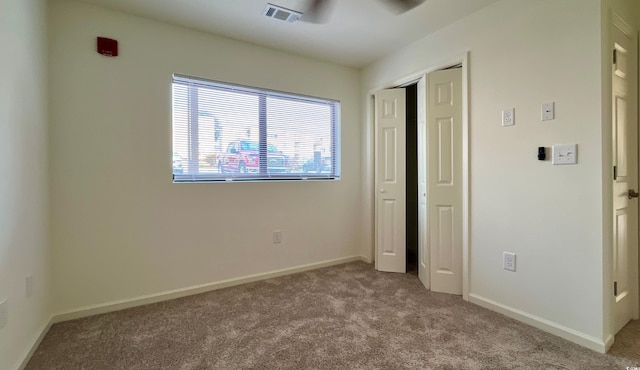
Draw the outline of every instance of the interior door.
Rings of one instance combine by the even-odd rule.
[[[406,189],[405,185],[406,157],[405,145],[406,137],[406,95],[404,89],[390,89],[378,91],[375,95],[375,152],[376,230],[376,268],[381,271],[406,273],[406,231],[405,227]]]
[[[638,287],[637,273],[638,267],[638,200],[631,192],[638,191],[637,106],[637,82],[636,78],[637,62],[637,54],[635,34],[620,18],[613,19],[612,36],[613,40],[612,51],[612,98],[613,178],[613,268],[615,301],[614,306],[614,329],[616,333],[637,315]]]
[[[462,291],[462,70],[458,68],[428,73],[427,133],[427,205],[430,275],[432,291],[461,295]]]

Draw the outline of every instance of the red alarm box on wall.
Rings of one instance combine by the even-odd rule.
[[[118,42],[117,40],[101,37],[97,37],[97,52],[105,56],[113,57],[118,56]]]

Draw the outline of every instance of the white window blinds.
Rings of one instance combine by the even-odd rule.
[[[173,75],[173,182],[294,180],[340,179],[339,135],[340,119],[340,103],[336,101],[224,83],[209,81],[185,76]]]

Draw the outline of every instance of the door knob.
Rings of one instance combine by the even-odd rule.
[[[380,189],[380,193],[385,193],[386,191],[384,189]]]
[[[628,192],[628,199],[637,198],[640,196],[640,193],[636,192],[632,189],[629,189]]]

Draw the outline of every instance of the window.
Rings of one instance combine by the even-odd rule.
[[[340,179],[339,131],[340,125],[340,103],[336,101],[204,80],[185,76],[173,75],[173,182],[294,180]]]

